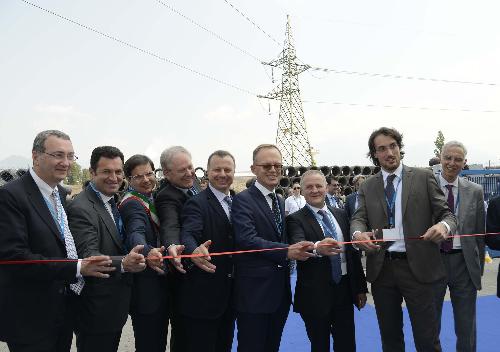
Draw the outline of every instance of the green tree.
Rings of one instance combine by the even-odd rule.
[[[441,154],[442,148],[444,144],[445,140],[445,138],[441,130],[439,130],[435,141],[434,142],[436,149],[434,149],[434,152],[435,156],[439,158]]]
[[[74,162],[71,167],[67,177],[66,179],[66,183],[70,185],[74,185],[81,184],[82,180],[82,171],[81,167],[78,163]]]
[[[81,184],[83,185],[86,181],[91,179],[91,175],[90,174],[89,169],[82,169],[81,176]]]

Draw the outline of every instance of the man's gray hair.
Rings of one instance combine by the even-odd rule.
[[[320,175],[323,180],[326,187],[326,183],[327,184],[325,175],[319,170],[308,170],[301,176],[300,183],[301,188],[304,189],[304,179],[309,176],[314,175]]]
[[[441,152],[442,154],[447,148],[454,147],[458,147],[462,149],[464,153],[464,157],[468,156],[467,155],[467,150],[463,143],[462,143],[458,141],[449,141],[443,145]]]
[[[37,134],[34,140],[33,145],[32,151],[36,152],[41,153],[45,152],[45,142],[50,136],[54,136],[65,140],[70,140],[70,138],[66,133],[56,130],[47,130],[41,132]]]
[[[180,153],[182,153],[187,154],[191,159],[191,155],[189,151],[185,148],[181,146],[173,146],[164,150],[161,154],[160,159],[160,163],[163,170],[167,170],[171,168],[172,161],[175,156]]]

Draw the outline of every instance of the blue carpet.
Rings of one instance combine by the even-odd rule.
[[[477,299],[477,333],[478,341],[477,350],[480,352],[493,352],[500,351],[500,347],[495,343],[498,338],[499,330],[500,299],[495,296],[484,296]],[[381,343],[375,311],[374,307],[367,305],[363,310],[359,311],[355,310],[355,317],[357,350],[362,352],[367,351],[372,352],[381,351]],[[310,345],[306,333],[304,324],[299,315],[291,311],[285,326],[281,344],[280,352],[310,351]],[[454,351],[456,338],[455,336],[453,322],[453,313],[451,303],[448,301],[444,303],[443,310],[441,341],[443,351]],[[410,321],[407,310],[404,308],[404,330],[406,345],[406,351],[411,352],[415,351]],[[236,330],[233,346],[233,351],[237,351]],[[292,278],[292,287],[295,287],[295,274]]]

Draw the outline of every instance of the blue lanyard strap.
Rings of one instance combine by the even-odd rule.
[[[388,199],[386,194],[385,198],[389,214],[389,224],[391,228],[395,226],[395,203],[400,183],[401,183],[403,175],[403,173],[401,173],[401,175],[396,186],[395,191],[393,195],[391,200]]]

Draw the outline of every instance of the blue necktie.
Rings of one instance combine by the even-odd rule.
[[[108,202],[111,208],[111,209],[116,227],[119,234],[122,240],[124,240],[123,237],[123,235],[121,225],[122,224],[120,214],[117,207],[116,202],[113,197]]]
[[[335,227],[330,220],[328,215],[325,210],[322,209],[318,211],[319,216],[320,215],[323,226],[324,234],[326,238],[326,236],[331,237],[336,240],[338,240],[337,233]],[[330,256],[331,267],[332,269],[332,277],[335,283],[339,283],[341,279],[342,275],[341,264],[341,258],[340,254]]]

